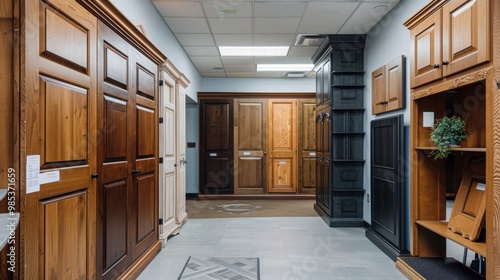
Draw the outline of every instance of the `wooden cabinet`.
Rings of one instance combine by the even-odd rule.
[[[12,100],[21,113],[14,123],[20,125],[14,130],[19,137],[17,161],[19,166],[19,179],[19,204],[23,222],[16,240],[19,250],[16,260],[17,279],[127,279],[136,277],[152,259],[160,248],[158,238],[158,183],[157,164],[158,158],[157,65],[166,59],[136,28],[107,1],[44,0],[40,1],[15,2],[14,9],[17,19],[13,22],[22,22],[19,32],[13,33],[17,58],[13,63],[19,91]],[[53,175],[56,179],[38,186],[36,180],[38,174],[38,167],[41,173]],[[27,169],[28,161],[34,169]]]
[[[404,87],[404,71],[405,73],[404,57],[401,56],[372,72],[372,114],[378,114],[400,109],[404,107],[405,94]]]
[[[460,0],[444,1],[433,1],[420,13],[415,16],[416,20],[409,21],[405,24],[410,28],[411,40],[411,54],[413,58],[411,62],[411,87],[416,87],[459,72],[466,69],[490,60],[490,1]]]
[[[363,226],[363,197],[364,193],[363,180],[363,170],[364,166],[363,149],[364,132],[363,128],[364,108],[364,69],[363,58],[365,37],[348,35],[330,35],[314,55],[312,60],[316,63],[317,79],[324,80],[316,83],[321,87],[316,89],[317,101],[322,100],[321,104],[316,107],[316,180],[317,186],[315,208],[329,226]]]
[[[200,115],[200,133],[203,137],[200,143],[200,194],[209,196],[225,194],[237,195],[296,194],[312,194],[315,187],[315,128],[311,124],[316,103],[310,94],[290,94],[293,98],[282,98],[282,94],[237,94],[199,93]],[[301,175],[297,174],[300,169]]]
[[[410,199],[410,222],[411,254],[415,257],[446,257],[446,241],[450,240],[486,258],[486,279],[500,279],[500,241],[497,235],[498,229],[499,189],[495,179],[498,175],[499,161],[493,156],[499,152],[495,140],[500,132],[496,126],[500,120],[497,115],[500,101],[497,96],[500,91],[498,84],[500,59],[497,49],[493,52],[494,56],[490,57],[492,48],[498,48],[500,39],[500,28],[497,24],[500,20],[500,16],[497,12],[500,5],[500,1],[470,1],[452,0],[450,1],[432,1],[405,23],[412,34],[412,47],[417,46],[415,39],[415,30],[421,29],[429,19],[441,14],[443,27],[442,55],[441,62],[436,69],[442,69],[442,75],[430,84],[424,84],[431,80],[418,80],[419,72],[412,71],[411,116],[410,164],[411,168]],[[472,167],[475,174],[485,178],[486,213],[482,235],[477,241],[472,241],[450,230],[446,218],[446,190],[454,187],[457,181],[464,180]],[[429,140],[430,127],[424,123],[424,115],[428,112],[439,118],[448,115],[457,115],[467,120],[467,129],[472,132],[467,139],[460,147],[452,148],[452,154],[446,159],[435,160],[428,155],[435,147]],[[411,266],[412,259],[399,258],[396,266],[407,276],[414,279],[423,278]],[[422,62],[421,52],[412,52],[412,70],[419,70],[414,66]]]
[[[159,90],[159,99],[160,105],[159,112],[160,116],[159,143],[159,206],[160,210],[159,215],[159,239],[164,247],[169,236],[179,233],[182,224],[186,218],[185,199],[185,157],[183,154],[183,147],[178,147],[178,144],[183,143],[184,139],[181,135],[185,129],[185,125],[182,119],[178,119],[185,114],[184,110],[185,102],[183,95],[183,89],[189,82],[185,76],[168,60],[160,68],[159,75],[160,83]]]

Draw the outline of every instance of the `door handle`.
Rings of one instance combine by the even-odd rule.
[[[99,176],[99,174],[97,173],[92,173],[91,176],[92,179],[98,178]]]
[[[132,170],[132,174],[140,174],[141,171],[139,170],[134,170],[136,169]]]

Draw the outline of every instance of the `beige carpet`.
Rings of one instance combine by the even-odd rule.
[[[201,201],[189,200],[187,202],[187,211],[189,219],[206,218],[224,218],[247,217],[301,217],[318,216],[313,207],[315,200],[205,200]]]

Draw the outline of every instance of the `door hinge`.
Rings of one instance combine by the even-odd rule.
[[[159,163],[162,164],[163,162],[163,158],[161,156],[159,159]]]
[[[164,85],[164,81],[162,80],[157,81],[159,82],[159,86],[163,86]]]
[[[163,225],[163,220],[161,217],[159,220],[159,225]]]
[[[163,122],[163,117],[160,117],[159,119],[159,123],[162,124]]]

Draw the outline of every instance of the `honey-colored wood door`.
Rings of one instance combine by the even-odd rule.
[[[273,193],[295,193],[297,190],[297,180],[296,176],[297,164],[297,154],[296,119],[297,103],[296,99],[269,99],[268,120],[269,131],[268,152],[268,174],[269,178],[268,183],[268,192]]]
[[[443,6],[443,59],[442,63],[443,73],[443,77],[471,67],[490,60],[490,15],[489,10],[490,4],[489,0],[480,1],[472,0],[454,0]]]
[[[441,46],[441,32],[442,18],[441,11],[438,11],[424,20],[410,31],[411,40],[410,53],[413,58],[411,61],[411,78],[410,82],[412,87],[414,87],[430,82],[442,77],[442,69],[441,65],[442,61]]]
[[[160,240],[163,246],[166,244],[167,239],[178,227],[175,220],[176,206],[175,202],[176,196],[176,136],[177,138],[176,129],[176,81],[166,70],[160,70],[160,78],[163,82],[159,93],[162,106],[161,105],[160,114],[164,121],[160,125],[160,155],[163,159],[163,163],[159,165],[160,174],[159,178],[160,184],[160,188],[159,192],[160,198],[160,208],[159,217],[162,221],[162,225],[160,225]]]
[[[298,135],[298,193],[313,194],[315,193],[316,179],[316,137],[315,114],[315,100],[310,100],[298,99],[298,125],[297,129]]]
[[[386,71],[386,67],[385,65],[372,72],[372,114],[378,114],[385,111],[386,106],[387,102],[386,97],[386,88],[387,84]]]
[[[234,154],[235,158],[234,169],[235,194],[261,194],[267,192],[267,149],[266,145],[267,139],[267,100],[263,99],[234,99]]]
[[[100,144],[96,131],[96,41],[97,19],[75,2],[54,0],[50,1],[28,1],[23,4],[24,22],[20,40],[24,42],[20,60],[23,69],[20,123],[21,149],[21,175],[27,180],[21,183],[23,205],[15,205],[21,210],[23,219],[16,243],[20,243],[22,255],[16,256],[16,270],[20,270],[20,279],[90,279],[95,277],[96,243],[96,180],[90,175],[96,172],[96,148]],[[39,185],[39,190],[31,188],[41,183],[37,167],[42,175],[52,171],[54,182]],[[33,160],[35,155],[39,156],[39,163],[35,160],[29,164],[34,168],[26,168],[27,162]]]

